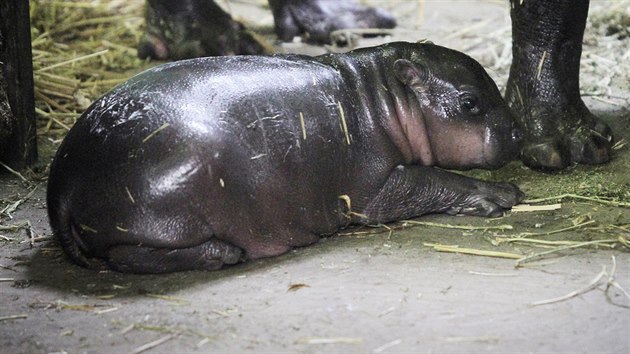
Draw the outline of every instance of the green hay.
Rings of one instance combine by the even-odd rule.
[[[143,1],[124,2],[114,9],[111,2],[65,1],[43,0],[31,3],[31,30],[38,134],[57,139],[63,136],[76,121],[79,116],[94,100],[117,84],[127,79],[134,74],[152,65],[137,58],[136,47],[142,34],[143,18]]]

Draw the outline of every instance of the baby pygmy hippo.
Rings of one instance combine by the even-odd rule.
[[[519,136],[513,119],[494,82],[477,62],[462,53],[432,44],[399,42],[345,53],[310,57],[292,55],[268,56],[206,57],[164,64],[137,75],[94,102],[68,134],[59,149],[51,168],[47,197],[51,226],[71,260],[86,267],[140,273],[158,273],[197,269],[215,269],[244,260],[279,255],[295,247],[310,245],[352,223],[382,223],[433,213],[499,216],[524,196],[513,184],[486,182],[449,172],[443,169],[496,168],[518,156]]]

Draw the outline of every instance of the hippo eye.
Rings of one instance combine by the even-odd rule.
[[[460,101],[462,108],[470,113],[475,115],[480,113],[481,110],[479,106],[478,99],[476,96],[469,94],[465,94],[461,96]]]

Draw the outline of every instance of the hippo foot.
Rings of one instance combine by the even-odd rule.
[[[511,13],[513,29],[513,59],[506,91],[506,99],[513,112],[523,136],[521,159],[527,165],[533,168],[545,170],[559,170],[576,163],[587,164],[599,164],[609,161],[613,140],[610,128],[589,112],[581,98],[579,86],[579,76],[583,37],[588,11],[589,1],[522,1],[512,0]]]
[[[206,56],[239,55],[247,55],[264,54],[272,51],[259,40],[239,22],[234,20],[212,1],[185,0],[181,1],[189,6],[174,7],[173,2],[168,0],[156,0],[147,2],[146,17],[146,30],[140,42],[138,49],[138,55],[141,59],[150,58],[161,60],[175,60]]]
[[[308,41],[319,43],[331,43],[330,32],[341,29],[395,28],[396,24],[395,18],[389,13],[383,9],[364,6],[350,0],[339,1],[313,0],[294,1],[286,0],[269,0],[274,16],[276,33],[281,40],[290,41],[296,36],[304,34]]]
[[[517,122],[521,129],[523,136],[521,159],[525,165],[535,169],[548,171],[561,170],[573,164],[601,164],[610,160],[613,139],[613,135],[609,126],[601,121],[589,111],[580,99],[578,103],[564,107],[559,107],[544,103],[524,105],[513,104],[512,108],[515,113]],[[508,98],[508,102],[515,102],[514,98]]]
[[[508,183],[488,182],[475,180],[475,189],[467,192],[465,199],[459,203],[455,203],[445,210],[445,213],[452,215],[458,214],[465,215],[489,217],[499,217],[503,215],[504,211],[517,204],[524,199],[525,195],[515,184]]]
[[[131,245],[113,246],[108,253],[107,266],[111,269],[122,272],[133,273],[164,273],[191,270],[216,270],[227,264],[234,264],[241,261],[243,253],[241,249],[228,243],[215,239],[213,239],[200,245],[188,248],[173,249],[167,248],[154,248]]]

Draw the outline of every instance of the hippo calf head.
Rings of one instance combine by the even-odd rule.
[[[416,52],[411,54],[408,59],[400,59],[394,62],[394,71],[397,78],[414,93],[420,103],[423,127],[420,129],[427,137],[408,137],[412,150],[423,165],[434,165],[448,169],[497,168],[514,159],[519,155],[520,135],[516,127],[514,118],[495,84],[478,62],[463,54],[443,47],[428,44],[416,47]],[[420,141],[425,139],[428,143]]]

